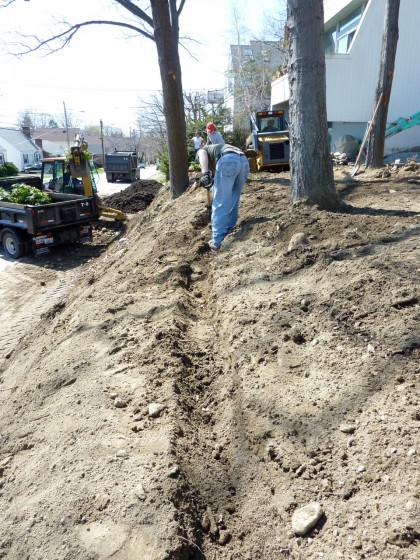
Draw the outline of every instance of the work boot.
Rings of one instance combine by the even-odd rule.
[[[217,246],[213,241],[214,240],[210,240],[208,243],[209,246],[212,251],[216,251],[220,250],[220,245]]]

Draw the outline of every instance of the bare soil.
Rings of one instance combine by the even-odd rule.
[[[125,206],[128,189],[120,195],[121,210],[132,212],[127,223],[99,222],[92,245],[67,247],[39,259],[27,257],[2,273],[0,325],[2,348],[0,355],[0,558],[19,560],[208,560],[337,559],[414,560],[420,557],[419,405],[420,342],[420,172],[417,164],[392,169],[388,177],[367,171],[350,178],[351,167],[335,168],[337,188],[349,211],[333,213],[302,206],[290,208],[289,174],[252,173],[242,196],[240,221],[219,252],[209,252],[205,242],[211,237],[205,191],[194,187],[172,202],[167,187],[159,188],[143,209]],[[317,503],[321,516],[299,534],[294,523],[302,507]],[[117,195],[106,203],[118,208]]]

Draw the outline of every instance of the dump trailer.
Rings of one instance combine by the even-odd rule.
[[[267,110],[265,111],[258,111],[250,115],[250,127],[251,133],[247,140],[247,148],[251,148],[257,153],[256,160],[257,170],[275,170],[288,169],[290,153],[288,124],[285,119],[284,110]]]
[[[70,242],[87,242],[92,241],[92,226],[99,216],[97,201],[94,196],[89,196],[50,192],[51,203],[37,205],[13,203],[0,200],[0,238],[6,254],[12,258],[17,259],[29,253],[39,255],[50,251],[51,247]],[[8,186],[3,185],[6,191],[14,185]],[[41,182],[38,176],[39,188],[41,188]]]
[[[105,166],[106,178],[108,182],[114,182],[118,180],[122,182],[127,182],[131,183],[139,179],[140,177],[138,165],[138,155],[136,151],[113,151],[115,152],[105,154]]]

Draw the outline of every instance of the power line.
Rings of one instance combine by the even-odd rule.
[[[142,88],[129,89],[125,88],[100,88],[78,87],[65,86],[41,84],[35,84],[31,83],[31,88],[35,87],[49,90],[53,89],[69,91],[80,91],[103,92],[135,93],[138,92],[162,92],[161,88],[144,89]],[[27,87],[27,83],[13,82],[2,81],[2,86],[7,85],[23,87]],[[183,91],[190,92],[199,91],[207,91],[210,87],[197,87],[193,88],[184,88]],[[213,84],[211,89],[215,89]],[[224,89],[222,86],[218,89]]]

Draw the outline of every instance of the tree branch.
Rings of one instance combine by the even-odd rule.
[[[79,30],[86,26],[103,24],[106,25],[111,25],[125,28],[140,34],[154,41],[154,36],[140,28],[127,23],[103,20],[94,20],[72,25],[61,33],[47,39],[43,40],[35,35],[28,36],[27,34],[22,37],[35,39],[38,43],[35,47],[29,47],[26,45],[22,44],[27,50],[16,54],[16,56],[21,56],[28,53],[37,51],[45,47],[49,49],[51,53],[61,50],[72,41],[71,40]],[[52,42],[62,40],[62,46],[55,48],[51,47]]]
[[[1,8],[5,8],[7,7],[11,4],[15,2],[15,0],[9,0],[7,1],[5,0],[5,4],[1,6],[0,5],[0,10]]]
[[[171,23],[172,30],[174,34],[174,38],[177,44],[178,42],[179,44],[179,25],[178,12],[176,6],[176,0],[169,0]]]
[[[154,26],[153,23],[153,19],[149,16],[145,12],[132,2],[129,0],[114,0],[119,4],[125,8],[131,13],[135,16],[141,19],[147,23],[153,30]]]
[[[185,0],[181,0],[180,4],[177,11],[178,16],[178,18],[181,13],[183,9],[185,4]]]

